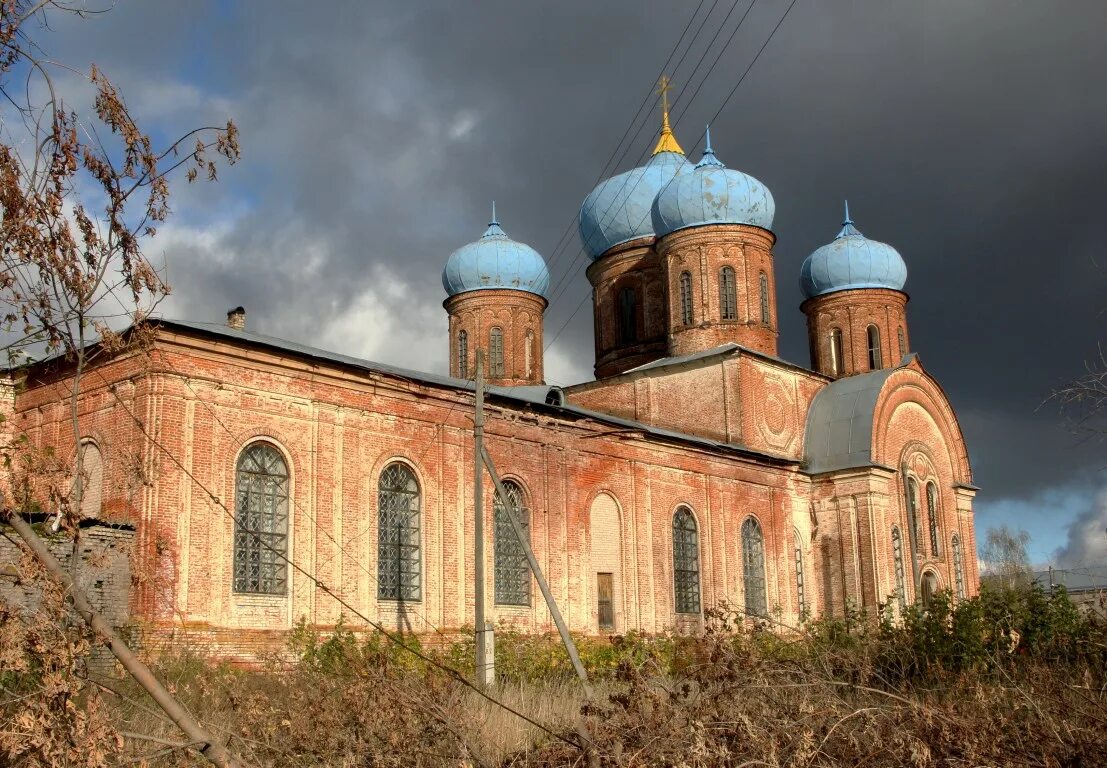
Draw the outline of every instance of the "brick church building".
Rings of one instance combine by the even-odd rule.
[[[131,618],[163,635],[204,643],[231,656],[273,647],[301,617],[314,626],[358,625],[331,592],[384,625],[417,633],[454,632],[473,622],[473,373],[478,349],[487,370],[487,448],[523,512],[532,547],[571,629],[583,633],[698,631],[706,611],[721,604],[792,627],[809,617],[900,606],[947,588],[957,598],[974,595],[978,582],[971,471],[960,427],[945,394],[909,346],[905,262],[893,247],[864,236],[847,215],[838,236],[806,258],[800,277],[811,352],[810,368],[779,359],[772,195],[761,182],[720,162],[710,144],[694,165],[681,150],[665,115],[658,145],[647,163],[600,183],[580,210],[580,235],[589,256],[595,326],[595,381],[562,388],[543,384],[543,319],[550,279],[543,257],[492,222],[482,237],[451,254],[443,272],[449,328],[449,376],[421,373],[272,338],[249,327],[238,309],[223,323],[157,320],[149,350],[104,356],[86,372],[78,405],[89,479],[83,512],[90,520],[122,522],[134,528]],[[552,631],[551,618],[488,483],[483,486],[490,619],[528,631]],[[72,372],[56,360],[17,373],[24,385],[6,387],[3,428],[64,453],[74,451],[68,401]]]

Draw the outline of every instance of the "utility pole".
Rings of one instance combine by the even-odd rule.
[[[483,488],[484,378],[482,350],[478,349],[476,353],[474,435],[474,455],[473,459],[474,473],[474,533],[475,665],[477,684],[484,687],[493,686],[495,678],[494,637],[493,630],[487,621],[485,615],[484,533],[483,506]]]

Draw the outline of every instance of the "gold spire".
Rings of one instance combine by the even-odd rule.
[[[662,126],[659,139],[651,155],[656,155],[662,152],[673,152],[684,154],[671,129],[669,119],[668,91],[671,87],[669,77],[662,75],[659,82],[659,88],[657,92],[662,98]]]

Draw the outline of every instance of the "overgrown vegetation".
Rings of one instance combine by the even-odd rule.
[[[479,696],[377,633],[360,634],[343,625],[321,634],[301,623],[289,636],[289,656],[252,669],[235,668],[186,653],[160,659],[157,672],[188,707],[252,765],[450,765],[557,766],[583,764],[577,722],[582,716],[603,766],[684,765],[688,766],[973,765],[1087,766],[1107,764],[1107,629],[1102,618],[1078,610],[1061,589],[1050,596],[1034,585],[1011,589],[985,587],[979,597],[953,605],[942,595],[925,610],[910,607],[901,620],[861,615],[815,621],[790,636],[745,626],[724,608],[712,614],[705,637],[631,635],[604,640],[579,637],[580,652],[598,693],[593,701],[586,701],[556,636],[525,636],[503,628],[497,635],[498,686],[491,695],[536,725]],[[95,765],[146,757],[149,765],[194,765],[186,750],[148,741],[151,736],[176,744],[180,736],[127,679],[110,679],[95,687],[97,707],[82,723],[74,719],[88,702],[27,695],[50,687],[53,678],[80,674],[79,664],[59,668],[42,642],[15,639],[25,623],[0,610],[0,648],[5,648],[0,730],[9,735],[30,723],[66,732],[73,749],[64,757],[35,751],[34,742],[4,737],[0,759],[29,765]],[[472,642],[465,640],[419,650],[467,676],[472,670]],[[85,741],[95,741],[103,762],[85,760]]]

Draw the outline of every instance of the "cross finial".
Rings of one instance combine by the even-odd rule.
[[[661,96],[662,104],[662,125],[659,139],[652,154],[656,155],[662,152],[675,152],[683,155],[683,151],[672,132],[669,121],[669,111],[668,92],[671,87],[671,81],[664,73],[659,80],[659,86],[656,93]]]

